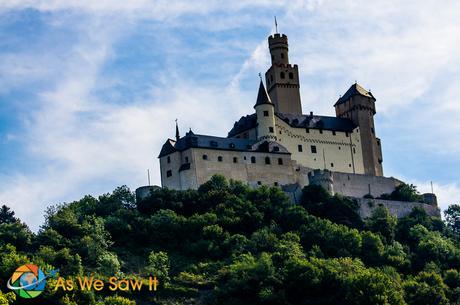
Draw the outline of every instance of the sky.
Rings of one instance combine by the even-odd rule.
[[[165,139],[174,137],[176,117],[182,134],[191,128],[195,133],[225,136],[240,116],[252,113],[259,82],[258,72],[264,73],[269,67],[267,37],[275,31],[273,17],[277,16],[279,31],[288,35],[291,63],[299,64],[303,112],[334,116],[333,104],[355,81],[371,91],[377,99],[376,131],[382,142],[385,174],[416,184],[420,192],[429,192],[431,180],[442,210],[452,203],[460,203],[460,55],[460,2],[447,0],[440,5],[438,1],[295,0],[209,1],[133,0],[128,1],[90,0],[1,0],[0,5],[0,203],[10,206],[19,218],[36,231],[44,221],[43,213],[48,206],[80,199],[87,194],[95,196],[110,192],[118,186],[126,185],[133,189],[147,184],[147,168],[154,184],[160,184],[158,154]]]

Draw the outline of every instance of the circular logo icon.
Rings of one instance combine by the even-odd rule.
[[[46,284],[46,277],[42,270],[38,266],[31,264],[27,264],[29,265],[24,265],[16,269],[12,276],[7,283],[7,287],[15,292],[19,296],[23,298],[34,298],[40,295],[44,291]]]

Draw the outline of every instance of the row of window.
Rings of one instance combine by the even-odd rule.
[[[288,74],[288,78],[292,80],[294,79],[294,75],[293,72],[289,72]],[[286,76],[285,72],[280,72],[280,78],[285,80]],[[270,75],[269,84],[273,82],[274,80],[273,75]]]
[[[306,130],[306,133],[310,133],[310,129],[308,128],[304,129]],[[332,135],[335,136],[336,136],[337,132],[336,134],[336,131],[332,131]],[[323,134],[323,129],[319,129],[319,133],[322,134]],[[349,137],[349,133],[347,132],[345,132],[346,137]]]
[[[265,164],[271,164],[271,158],[267,156],[266,158],[265,156]],[[252,155],[250,159],[252,164],[255,164],[256,162],[256,157]],[[209,160],[208,156],[207,154],[203,154],[202,157],[203,160]],[[279,165],[283,165],[283,158],[278,158],[278,163]],[[223,162],[223,160],[224,160],[222,156],[218,156],[217,159],[218,162]],[[233,157],[232,161],[234,162],[232,163],[238,163],[238,159],[237,157]],[[245,155],[244,160],[246,160],[246,156]]]
[[[312,153],[316,154],[317,152],[317,147],[314,145],[312,145],[310,146],[311,152]],[[303,146],[299,144],[298,146],[298,150],[299,152],[303,152]]]

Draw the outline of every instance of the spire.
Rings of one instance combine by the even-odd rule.
[[[263,84],[262,80],[261,79],[260,84],[257,99],[256,103],[254,107],[264,104],[268,104],[273,105],[269,96]]]
[[[275,24],[275,33],[278,33],[278,25],[276,16],[274,16]]]
[[[176,140],[177,142],[180,138],[180,135],[178,125],[178,121],[177,119],[175,120],[176,126],[176,134],[175,138],[176,136]]]

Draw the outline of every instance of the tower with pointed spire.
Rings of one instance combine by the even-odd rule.
[[[271,58],[271,66],[265,74],[267,89],[270,97],[274,104],[276,112],[290,114],[302,114],[302,110],[300,94],[300,87],[298,67],[297,65],[290,65],[289,60],[288,37],[284,34],[277,33],[268,37],[268,42]]]
[[[258,124],[256,134],[258,140],[270,140],[277,141],[276,135],[275,116],[274,109],[275,107],[270,98],[261,79],[260,83],[256,103],[254,107],[256,111],[256,115]]]

